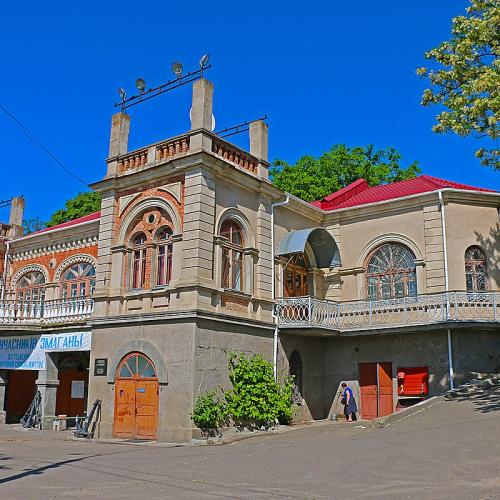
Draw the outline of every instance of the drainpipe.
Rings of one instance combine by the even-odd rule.
[[[443,240],[444,268],[445,276],[445,292],[447,293],[449,290],[448,265],[448,259],[446,237],[445,212],[445,208],[441,189],[438,193],[441,221],[442,234]],[[447,329],[447,336],[448,358],[449,371],[450,389],[453,390],[455,386],[454,381],[454,374],[453,359],[452,344],[451,329]],[[446,305],[447,315],[449,318],[450,307],[448,295],[447,298]]]
[[[4,301],[6,284],[7,282],[7,272],[8,258],[10,247],[10,243],[8,240],[6,243],[6,250],[4,258],[4,270],[2,280],[2,286],[0,299],[2,302]]]
[[[280,202],[271,203],[271,255],[272,275],[272,279],[271,283],[272,287],[271,292],[273,302],[272,315],[275,325],[273,341],[273,369],[275,382],[278,380],[278,372],[277,368],[278,358],[278,336],[279,330],[278,319],[275,313],[275,306],[274,302],[276,297],[275,288],[275,256],[274,233],[274,211],[275,207],[287,205],[290,200],[290,195],[286,194],[285,200]]]

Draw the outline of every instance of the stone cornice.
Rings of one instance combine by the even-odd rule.
[[[96,233],[95,235],[69,237],[63,240],[57,241],[41,241],[34,245],[30,240],[31,246],[26,245],[24,249],[18,249],[12,248],[11,259],[12,262],[16,262],[36,258],[41,256],[48,255],[69,250],[75,250],[82,249],[98,245],[98,237]]]

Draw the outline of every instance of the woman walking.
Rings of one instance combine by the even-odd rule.
[[[358,411],[355,399],[352,390],[344,381],[341,385],[343,391],[342,398],[341,402],[344,404],[344,414],[347,422],[357,421],[356,412]]]

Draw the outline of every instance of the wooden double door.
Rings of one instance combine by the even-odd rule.
[[[361,416],[365,419],[372,419],[393,413],[393,392],[392,369],[392,363],[388,362],[380,362],[378,363],[363,363],[359,364],[359,375],[361,406]]]
[[[156,440],[157,434],[159,386],[157,377],[152,364],[148,359],[141,355],[136,354],[123,361],[118,370],[118,377],[115,381],[115,402],[114,425],[114,436],[123,438]]]

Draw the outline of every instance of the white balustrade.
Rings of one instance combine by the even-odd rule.
[[[93,310],[93,299],[84,297],[77,298],[41,301],[31,300],[8,300],[0,301],[0,324],[42,324],[63,323],[80,322],[89,319]]]
[[[437,323],[448,321],[498,321],[500,317],[498,307],[500,296],[499,292],[456,292],[422,295],[395,299],[355,301],[349,302],[337,302],[307,297],[296,297],[277,299],[275,307],[278,322],[281,327],[314,327],[327,328],[343,331],[375,328]]]

